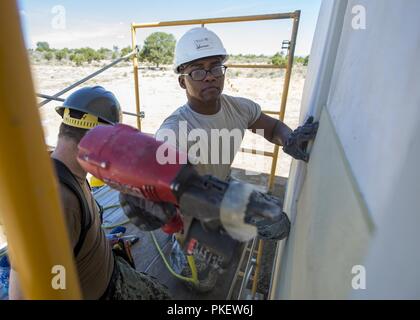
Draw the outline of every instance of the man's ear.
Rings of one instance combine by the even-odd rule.
[[[181,88],[186,89],[185,78],[184,76],[179,76],[178,79],[179,84]]]

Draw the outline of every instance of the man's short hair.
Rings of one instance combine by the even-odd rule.
[[[67,125],[68,124],[61,123],[58,136],[60,138],[66,138],[74,140],[77,143],[77,145],[87,132],[88,130],[89,129],[84,129],[71,126]],[[71,110],[70,108],[70,116],[73,118],[81,119],[85,113],[82,112],[77,110]]]

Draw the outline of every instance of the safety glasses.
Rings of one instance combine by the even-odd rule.
[[[187,74],[181,74],[179,75],[190,76],[192,80],[197,81],[201,81],[205,79],[208,73],[211,73],[215,78],[219,78],[225,75],[227,67],[223,65],[219,65],[214,67],[209,70],[201,69],[195,70]]]

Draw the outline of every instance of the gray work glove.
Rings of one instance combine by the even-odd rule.
[[[281,216],[277,220],[273,221],[261,220],[256,222],[256,226],[258,231],[258,235],[261,239],[270,240],[280,240],[284,239],[289,235],[290,227],[290,222],[288,216],[283,212]]]
[[[143,198],[130,195],[124,193],[120,193],[119,200],[125,214],[135,226],[144,231],[149,231],[158,229],[170,221],[172,217],[176,214],[176,208],[173,204],[164,202],[154,202]]]
[[[300,126],[290,134],[285,143],[283,147],[283,151],[298,160],[302,160],[308,163],[309,159],[309,155],[306,151],[307,146],[309,141],[315,138],[318,128],[320,122],[313,122],[313,118],[312,116],[307,119],[304,125]]]
[[[273,219],[268,219],[261,215],[250,215],[245,218],[245,222],[256,226],[258,235],[261,239],[268,240],[281,240],[286,238],[289,234],[291,225],[288,217],[283,211],[277,218]],[[278,207],[283,207],[283,204],[281,200],[274,196],[269,194],[264,194],[264,197],[270,198],[273,202],[278,204]]]

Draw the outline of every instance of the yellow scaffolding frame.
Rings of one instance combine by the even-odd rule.
[[[262,110],[264,113],[278,116],[278,119],[283,121],[285,113],[292,70],[298,30],[300,18],[300,10],[288,13],[284,13],[231,17],[200,19],[173,21],[144,23],[132,23],[131,27],[132,43],[132,49],[135,50],[137,37],[137,29],[144,28],[195,25],[200,25],[203,27],[208,24],[257,21],[283,19],[293,19],[293,24],[291,38],[288,49],[286,72],[281,97],[280,112]],[[266,156],[272,158],[272,162],[268,184],[268,190],[272,191],[274,184],[276,170],[279,152],[279,146],[275,144],[273,152],[264,152],[253,149],[241,148],[241,152]],[[136,113],[140,115],[139,76],[138,78],[139,65],[137,56],[133,56],[133,67],[135,91],[136,103]],[[254,299],[257,289],[257,279],[259,274],[260,266],[264,243],[263,240],[259,240],[258,251],[252,287],[252,294]],[[234,64],[226,64],[231,68],[281,68],[283,67],[271,65]],[[138,129],[141,130],[141,119],[138,117],[137,122]]]
[[[44,137],[34,91],[27,54],[22,34],[16,0],[0,1],[0,27],[3,43],[8,44],[0,46],[0,100],[2,115],[0,119],[0,210],[8,240],[8,249],[13,265],[17,270],[25,299],[80,299],[81,295],[79,284],[70,243],[58,196],[57,185],[53,172],[52,164],[45,146]],[[61,284],[58,280],[56,270],[61,270]]]
[[[3,152],[0,162],[0,209],[7,234],[11,258],[18,271],[24,296],[29,299],[81,299],[81,294],[72,252],[63,217],[51,163],[45,147],[42,129],[25,48],[19,21],[18,9],[15,1],[0,1],[1,16],[0,29],[5,31],[3,40],[9,44],[8,48],[0,47],[0,100],[2,104],[3,115],[0,119],[0,148],[8,152]],[[280,120],[284,118],[300,15],[300,10],[290,13],[163,22],[139,24],[133,23],[131,27],[133,51],[136,46],[136,29],[153,27],[186,25],[237,22],[282,19],[293,19],[293,29],[288,54],[288,61],[279,112],[263,111],[268,114],[278,115]],[[63,266],[65,270],[65,289],[55,289],[52,283],[54,276],[53,266]],[[133,61],[137,114],[141,114],[140,107],[138,69],[138,57],[133,55]],[[274,152],[262,153],[273,158],[269,184],[269,189],[273,187],[279,148],[275,146]],[[272,65],[228,65],[232,68],[280,68]],[[256,154],[257,150],[243,148],[241,151]],[[138,116],[137,125],[141,131],[141,120]],[[14,59],[18,59],[19,64],[9,64]],[[37,166],[34,171],[34,162]],[[260,247],[262,251],[262,241]]]
[[[288,53],[288,62],[286,68],[274,65],[232,64],[226,64],[230,68],[261,68],[286,69],[285,77],[281,97],[281,103],[279,112],[262,110],[265,114],[276,115],[283,121],[285,112],[292,69],[298,29],[300,17],[300,10],[294,11],[296,12],[259,15],[231,17],[186,20],[143,23],[132,23],[131,27],[132,49],[135,50],[137,45],[137,29],[148,28],[193,25],[200,25],[203,27],[208,24],[257,21],[283,19],[293,19],[293,24],[291,38]],[[272,190],[274,184],[274,180],[278,157],[279,147],[276,145],[273,152],[264,152],[245,148],[241,148],[242,152],[267,156],[273,158],[268,185],[268,189]],[[139,75],[138,77],[139,67],[138,56],[133,56],[133,66],[136,106],[136,113],[140,115]],[[137,128],[141,131],[141,119],[137,118]]]

